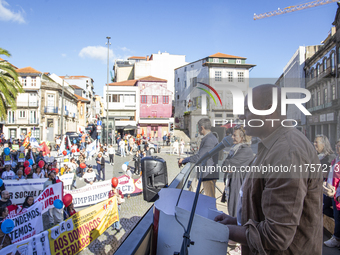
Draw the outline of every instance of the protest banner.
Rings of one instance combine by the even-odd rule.
[[[74,173],[67,173],[69,174],[64,174],[60,176],[59,175],[59,179],[63,182],[64,186],[64,190],[71,190],[71,188],[73,181],[74,177]]]
[[[48,209],[53,208],[54,208],[53,201],[54,203],[54,200],[58,199],[62,200],[63,198],[62,182],[48,186],[39,196],[39,197],[34,200],[34,203],[41,202],[42,204],[42,213],[44,213],[48,211]]]
[[[88,157],[92,157],[92,154],[93,156],[96,152],[96,144],[97,140],[94,141],[90,144],[87,146],[86,150],[88,153]]]
[[[24,209],[22,213],[17,214],[12,217],[10,217],[14,222],[14,227],[13,231],[9,234],[13,243],[15,243],[29,238],[43,231],[42,212],[42,203],[35,203],[30,207],[26,209]]]
[[[5,186],[10,195],[10,198],[13,204],[22,204],[27,196],[32,196],[36,199],[43,191],[43,186],[47,178],[41,178],[39,179],[32,179],[10,180],[4,180]]]
[[[78,207],[90,205],[103,201],[108,198],[108,194],[112,188],[111,184],[111,180],[95,183],[91,185],[89,184],[84,187],[78,189],[72,190],[64,190],[65,194],[71,194],[73,198],[73,203],[75,207]],[[135,180],[130,177],[126,175],[118,177],[118,184],[117,189],[121,190],[123,194],[134,194],[142,192],[142,186],[141,177]]]
[[[92,185],[87,185],[84,187],[78,189],[72,190],[64,190],[65,194],[71,194],[73,198],[73,203],[75,207],[77,207],[95,204],[105,200],[108,199],[108,194],[111,189],[111,181],[109,180],[107,181],[99,182]]]
[[[1,248],[1,253],[3,254],[24,255],[50,255],[50,249],[48,237],[48,231],[44,231],[44,232],[35,235],[27,239],[17,242],[2,249]]]
[[[25,153],[20,151],[18,154],[18,156],[17,161],[20,162],[25,162],[26,158],[25,160]]]
[[[98,237],[110,226],[115,222],[119,220],[118,209],[116,198],[115,196],[98,204],[78,212],[68,219],[62,222],[58,225],[48,230],[49,233],[50,251],[52,255],[72,254],[76,254],[82,250]]]
[[[12,157],[9,153],[9,155],[4,155],[4,165],[11,165],[12,163]]]
[[[19,145],[17,144],[13,144],[12,147],[13,150],[19,150]]]

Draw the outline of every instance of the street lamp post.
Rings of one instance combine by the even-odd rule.
[[[67,79],[68,78],[67,74],[62,81],[62,95],[61,110],[61,127],[60,131],[61,135],[61,139],[63,139],[63,125],[64,109],[64,79]]]
[[[108,98],[109,82],[109,47],[110,43],[109,40],[112,38],[110,37],[106,37],[106,38],[108,41],[107,43],[108,47],[108,51],[107,55],[108,53],[107,60],[107,75],[106,98],[107,103],[106,120],[106,143],[109,144],[108,139],[109,126],[108,123],[108,111],[109,105]]]

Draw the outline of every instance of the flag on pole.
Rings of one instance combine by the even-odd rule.
[[[41,148],[37,140],[32,135],[30,138],[30,143],[33,149],[34,148]]]
[[[40,145],[40,146],[41,147],[36,150],[41,151],[43,152],[43,156],[48,156],[46,155],[50,154],[50,150],[46,143],[44,142],[43,141]]]
[[[60,144],[59,154],[63,154],[62,153],[65,149],[66,148],[65,143],[65,138],[66,140],[65,134],[62,139],[61,146]]]
[[[29,132],[26,136],[23,143],[23,146],[26,148],[29,144],[30,143],[31,131],[29,131]]]

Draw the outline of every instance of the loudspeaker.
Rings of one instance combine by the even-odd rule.
[[[142,182],[143,186],[143,197],[145,201],[152,202],[156,201],[158,198],[158,193],[161,189],[168,185],[167,168],[165,160],[159,157],[155,156],[151,156],[149,157],[145,157],[141,159]]]

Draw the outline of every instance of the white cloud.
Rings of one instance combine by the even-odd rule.
[[[126,51],[131,52],[131,50],[126,47],[123,47],[119,48],[123,51]]]
[[[84,47],[79,53],[79,56],[83,58],[90,58],[100,60],[104,62],[107,61],[107,47],[99,46],[86,46],[88,47]],[[110,56],[110,60],[112,60],[116,57],[111,49],[109,51]]]
[[[7,21],[12,21],[20,23],[25,23],[25,21],[22,14],[25,12],[23,11],[14,12],[9,9],[8,10],[9,4],[4,0],[0,0],[0,20]]]
[[[61,54],[62,57],[66,57],[68,55],[64,53]]]

